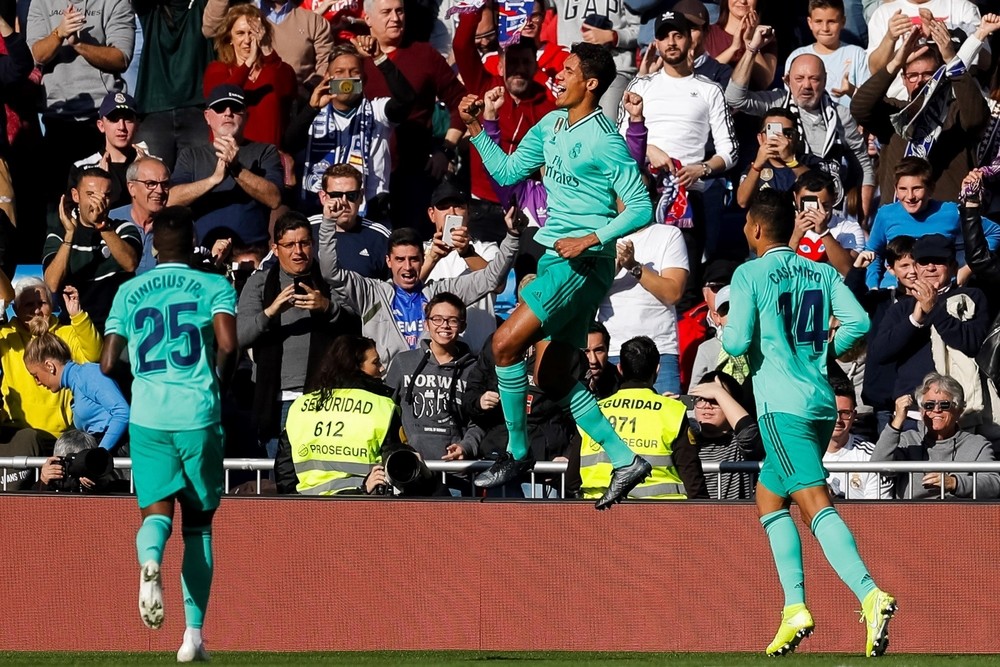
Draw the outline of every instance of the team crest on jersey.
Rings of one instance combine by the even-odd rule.
[[[766,167],[760,171],[760,179],[764,181],[769,181],[773,179],[774,175],[773,171],[770,167]]]
[[[564,118],[558,118],[555,123],[553,129],[553,134],[560,132],[564,125]]]
[[[582,144],[578,142],[572,148],[569,153],[569,156],[573,159],[578,158],[581,152],[582,148]]]

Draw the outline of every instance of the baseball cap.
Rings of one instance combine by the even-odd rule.
[[[206,103],[208,107],[212,107],[222,102],[227,102],[236,103],[245,108],[246,105],[244,92],[242,88],[233,84],[220,84],[211,90],[206,99]]]
[[[685,16],[681,13],[677,11],[667,11],[660,15],[656,20],[654,27],[654,33],[657,39],[662,39],[673,30],[684,34],[690,34],[690,24]]]
[[[431,196],[430,204],[436,207],[441,203],[450,200],[457,200],[465,203],[468,199],[467,195],[449,179],[446,178],[436,187]]]
[[[724,259],[717,259],[708,263],[705,268],[703,275],[703,285],[708,287],[717,286],[728,285],[731,281],[733,275],[740,262]]]
[[[720,289],[716,295],[715,304],[715,310],[721,314],[722,307],[726,306],[727,313],[730,300],[730,286],[726,285]]]
[[[99,109],[99,114],[102,118],[107,117],[116,111],[127,111],[134,115],[138,114],[136,103],[133,97],[123,92],[109,92],[104,98]]]
[[[934,259],[942,259],[949,262],[955,259],[955,250],[953,242],[948,238],[940,234],[929,234],[918,238],[913,245],[912,256],[915,261]]]
[[[673,6],[672,11],[682,14],[688,21],[692,28],[703,28],[709,24],[709,15],[706,7],[700,0],[681,0]]]

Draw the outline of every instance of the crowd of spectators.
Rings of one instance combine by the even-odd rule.
[[[243,359],[224,411],[227,456],[277,459],[272,485],[283,494],[384,494],[402,465],[426,493],[466,495],[471,487],[459,474],[434,484],[399,451],[444,461],[487,459],[507,447],[491,340],[499,322],[529,287],[544,248],[533,239],[548,217],[543,172],[511,187],[493,181],[468,139],[457,106],[467,93],[480,97],[484,128],[505,152],[514,151],[529,129],[556,108],[563,64],[576,41],[602,45],[612,53],[618,76],[600,101],[639,164],[655,212],[648,227],[617,241],[617,276],[594,321],[576,370],[627,444],[654,463],[654,475],[632,497],[748,499],[755,493],[752,473],[704,474],[702,463],[761,460],[749,358],[728,356],[718,344],[729,310],[729,280],[749,254],[741,232],[747,208],[761,189],[784,191],[796,211],[795,252],[835,267],[872,319],[866,341],[828,364],[839,415],[824,461],[995,461],[1000,434],[999,226],[990,219],[1000,202],[1000,60],[993,55],[1000,20],[994,0],[634,0],[589,4],[535,0],[518,41],[500,48],[498,0],[441,0],[440,5],[389,0],[227,2],[223,0],[97,0],[82,8],[62,0],[25,0],[0,7],[0,97],[7,119],[0,143],[0,295],[10,314],[0,326],[0,456],[49,456],[41,486],[65,477],[67,454],[92,447],[126,455],[130,366],[145,359],[121,359],[109,378],[98,373],[104,323],[119,285],[157,266],[151,226],[165,206],[186,205],[195,217],[198,266],[228,275],[239,293],[238,334]],[[599,495],[609,468],[589,439],[530,379],[527,408],[531,455],[537,461],[566,461],[569,495]],[[973,497],[971,474],[836,472],[828,478],[831,494],[850,499]],[[1000,497],[1000,473],[977,476],[975,498]],[[13,470],[5,481],[12,489],[35,486],[32,474]],[[816,321],[812,334],[832,336],[838,322]],[[541,495],[551,495],[558,482],[538,475]],[[504,493],[529,493],[527,479]]]

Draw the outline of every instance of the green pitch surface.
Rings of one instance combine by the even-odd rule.
[[[304,665],[358,666],[373,665],[449,667],[454,666],[476,667],[524,665],[534,667],[562,666],[611,667],[658,665],[673,667],[717,667],[767,665],[783,667],[805,666],[814,667],[843,667],[874,664],[860,656],[836,654],[801,654],[771,660],[762,655],[738,653],[623,653],[541,652],[396,652],[379,652],[299,653],[213,652],[210,665],[272,665],[281,666]],[[9,653],[0,653],[0,665],[36,666],[45,665],[177,665],[174,654],[158,653],[71,653]],[[966,655],[890,655],[878,659],[875,666],[921,667],[958,666],[979,667],[1000,667],[1000,656]]]

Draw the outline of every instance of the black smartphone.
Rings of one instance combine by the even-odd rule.
[[[294,294],[305,295],[306,291],[303,287],[304,284],[308,285],[308,281],[304,279],[297,277],[293,277]]]
[[[583,22],[584,24],[594,28],[605,30],[610,30],[613,28],[613,24],[611,20],[608,16],[594,13],[596,14],[590,14],[584,17]]]

